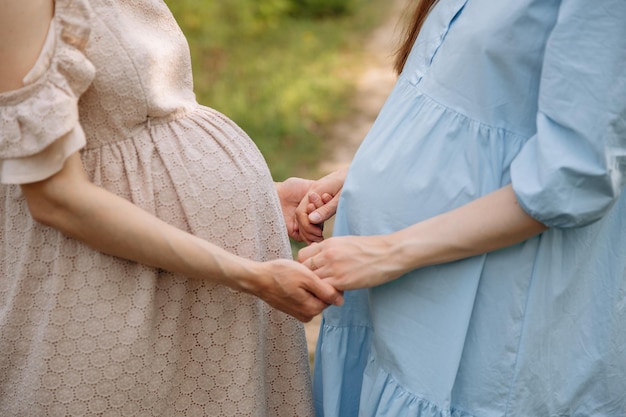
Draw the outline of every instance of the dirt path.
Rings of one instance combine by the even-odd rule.
[[[358,74],[354,74],[357,79],[357,89],[354,99],[355,110],[352,116],[336,124],[331,130],[331,140],[335,143],[333,155],[320,166],[320,171],[324,174],[348,165],[362,140],[368,132],[384,102],[392,88],[396,79],[392,69],[392,54],[395,49],[400,27],[399,22],[400,17],[405,8],[406,0],[393,0],[392,9],[384,24],[374,31],[364,44],[366,67]],[[321,316],[319,316],[305,325],[308,345],[310,354],[314,354]],[[332,231],[332,225],[328,224],[325,230]]]

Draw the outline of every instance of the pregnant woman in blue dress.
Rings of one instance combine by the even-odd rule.
[[[345,306],[325,309],[315,361],[314,383],[318,416],[523,417],[626,416],[626,197],[623,193],[626,165],[626,1],[602,0],[592,4],[583,0],[546,1],[442,0],[423,3],[414,18],[415,41],[408,34],[406,62],[399,54],[400,76],[380,115],[358,151],[343,183],[343,173],[334,173],[315,184],[312,202],[325,192],[340,197],[333,238],[301,250],[298,259],[345,294]],[[330,202],[307,216],[313,224],[327,217]]]

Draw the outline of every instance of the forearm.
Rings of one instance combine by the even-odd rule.
[[[209,280],[240,290],[248,291],[246,280],[250,280],[257,263],[235,256],[204,240],[171,226],[126,200],[90,183],[84,176],[77,173],[77,157],[72,156],[58,178],[23,187],[34,217],[39,221],[58,230],[68,236],[78,240],[101,252],[184,275],[192,278]]]
[[[97,250],[112,255],[198,279],[209,280],[240,290],[240,283],[252,274],[253,262],[238,257],[202,239],[169,225],[124,199],[115,196],[92,184],[89,191],[80,200],[76,199],[74,205],[68,208],[59,218],[56,227],[67,235],[83,242]]]
[[[511,185],[509,185],[459,208],[419,223],[388,236],[391,255],[403,273],[420,267],[454,261],[507,247],[527,239],[546,230],[546,226],[532,218],[519,205]]]

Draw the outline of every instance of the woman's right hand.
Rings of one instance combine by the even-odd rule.
[[[305,266],[291,260],[283,259],[278,259],[269,262],[257,263],[248,281],[241,284],[243,291],[251,293],[257,296],[273,307],[290,315],[303,322],[308,322],[330,305],[343,305],[343,295],[332,286],[321,279]]]
[[[302,200],[296,210],[296,216],[301,240],[309,244],[322,241],[324,239],[322,233],[324,222],[332,217],[336,212],[341,192],[347,172],[347,168],[338,170],[319,179],[312,184],[307,194]]]
[[[239,257],[205,240],[173,227],[128,201],[90,182],[83,168],[79,154],[75,153],[68,158],[62,170],[48,179],[33,184],[22,184],[21,188],[33,217],[37,221],[58,230],[67,236],[80,241],[101,252],[187,276],[194,279],[207,280],[258,296],[272,306],[303,321],[309,321],[329,304],[342,304],[342,295],[329,284],[324,282],[305,267],[292,260],[281,259],[262,263]]]

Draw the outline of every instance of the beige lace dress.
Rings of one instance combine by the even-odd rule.
[[[261,260],[290,256],[288,241],[272,179],[262,156],[247,135],[222,114],[197,104],[192,89],[191,70],[187,42],[162,0],[57,0],[54,18],[44,50],[21,90],[0,94],[0,392],[0,416],[269,416],[312,416],[309,369],[302,325],[251,296],[102,254],[32,220],[18,184],[43,179],[58,171],[68,155],[79,149],[90,180],[175,225],[241,256]]]

